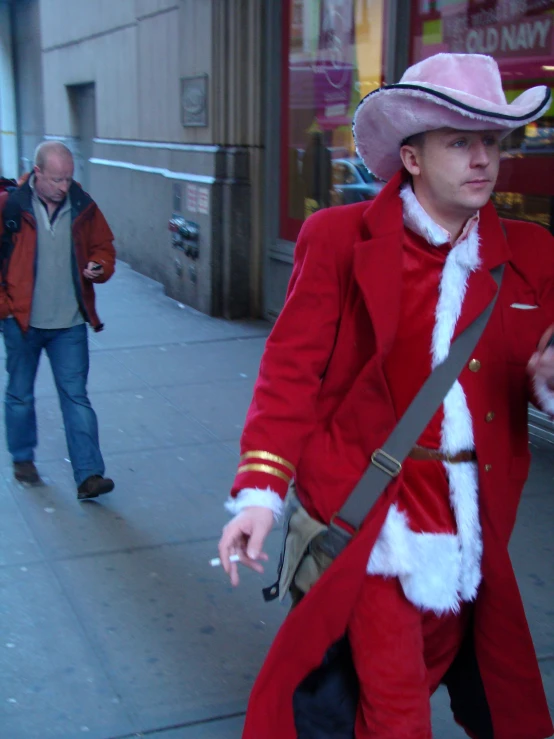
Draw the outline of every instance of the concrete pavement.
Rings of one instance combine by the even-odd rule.
[[[272,580],[280,538],[277,531],[270,536],[271,563],[264,578],[245,571],[241,588],[233,592],[220,570],[208,566],[227,515],[222,506],[236,467],[239,435],[269,326],[262,322],[229,322],[205,317],[167,298],[158,284],[119,264],[116,278],[97,291],[105,332],[91,336],[91,398],[98,415],[107,473],[116,480],[116,491],[94,502],[78,503],[67,456],[60,411],[46,358],[42,362],[36,391],[40,438],[37,463],[48,485],[29,489],[14,483],[5,444],[0,445],[0,739],[125,739],[142,735],[162,739],[238,739],[250,686],[287,607],[263,603],[259,589]],[[537,452],[511,549],[552,706],[554,710],[554,564],[552,538],[554,523],[554,463],[550,449],[542,446]],[[440,690],[433,700],[436,739],[463,737],[450,719],[446,696]]]

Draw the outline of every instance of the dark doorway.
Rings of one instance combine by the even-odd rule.
[[[72,132],[74,139],[73,151],[75,162],[75,180],[80,183],[84,190],[89,191],[90,185],[90,165],[89,160],[92,156],[93,146],[93,140],[96,135],[96,114],[95,83],[82,84],[67,86],[72,122]]]

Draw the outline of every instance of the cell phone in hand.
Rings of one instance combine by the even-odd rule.
[[[549,347],[554,347],[554,332],[548,341],[545,347],[545,349]]]
[[[104,267],[100,264],[95,264],[95,265],[91,267],[91,271],[96,272],[101,271],[103,268]]]

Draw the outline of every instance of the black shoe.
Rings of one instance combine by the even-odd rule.
[[[100,495],[111,492],[114,488],[114,483],[111,479],[102,477],[101,475],[94,475],[87,478],[78,488],[78,500],[83,500],[96,498]]]
[[[33,485],[42,485],[43,482],[33,461],[25,461],[21,462],[14,462],[13,467],[14,473],[14,477],[18,482]]]

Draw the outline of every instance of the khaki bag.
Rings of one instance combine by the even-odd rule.
[[[287,512],[285,523],[288,527],[285,535],[282,556],[282,565],[280,570],[278,584],[279,599],[281,602],[290,590],[293,598],[293,602],[297,602],[302,596],[306,594],[332,562],[332,558],[322,550],[321,543],[322,535],[326,532],[328,527],[310,516],[300,503],[296,495],[293,482],[288,494],[286,502]]]

